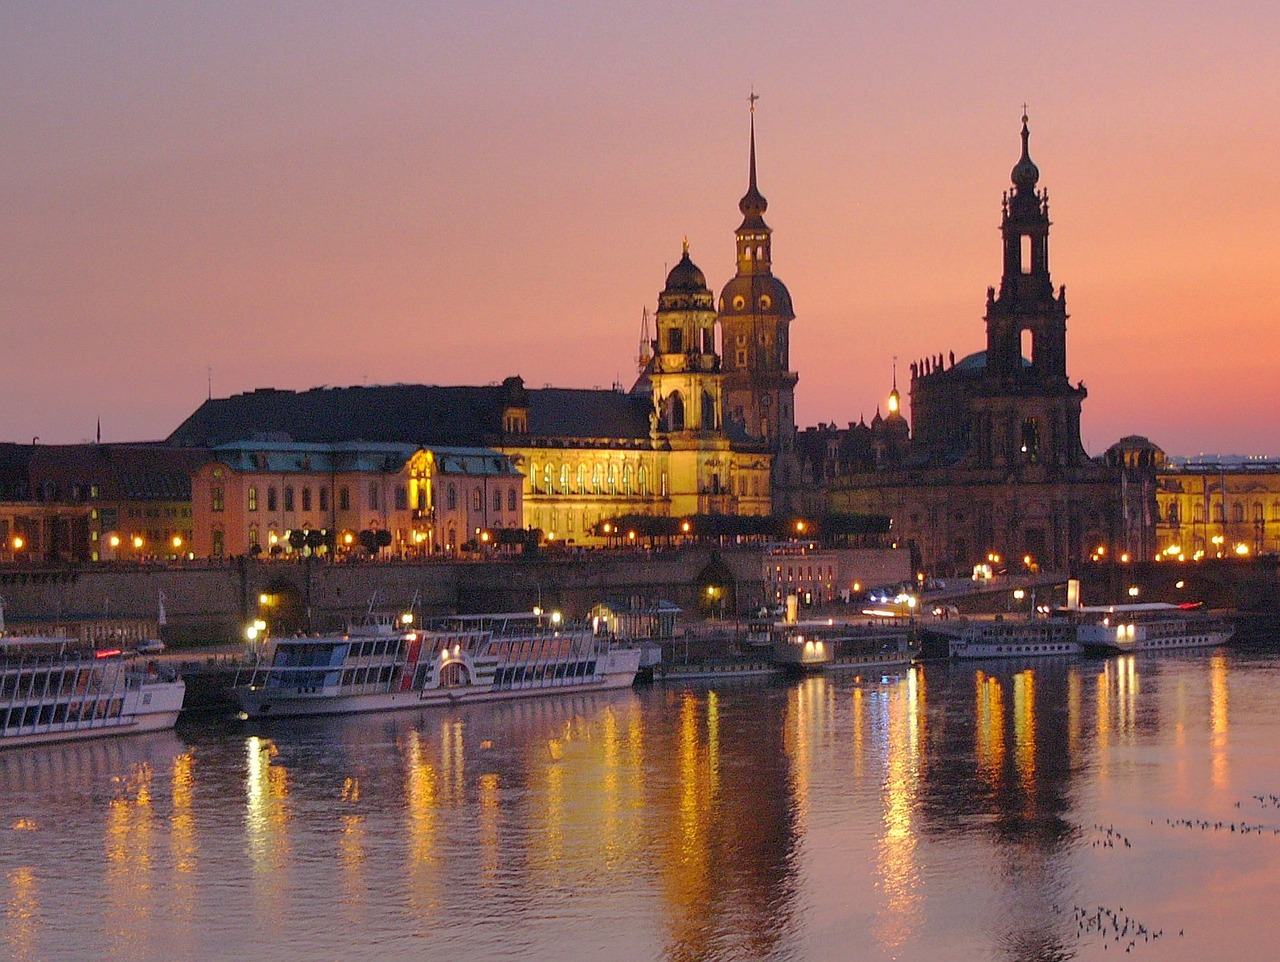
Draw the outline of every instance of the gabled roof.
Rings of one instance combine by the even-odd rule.
[[[195,470],[208,459],[208,452],[200,449],[177,449],[157,443],[142,444],[96,444],[44,445],[33,448],[29,468],[32,490],[40,494],[52,492],[45,500],[83,500],[89,497],[88,486],[97,487],[97,499],[109,501],[184,501],[190,499],[190,479]]]
[[[423,446],[483,447],[500,442],[503,412],[511,396],[505,386],[459,386],[396,385],[371,387],[319,388],[301,392],[263,389],[222,399],[208,399],[168,437],[169,444],[183,446],[218,446],[238,441],[335,443],[348,441],[402,443]],[[531,437],[648,439],[650,401],[614,390],[546,388],[525,390],[529,411],[528,432]]]

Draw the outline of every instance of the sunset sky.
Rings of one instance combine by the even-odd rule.
[[[1029,103],[1032,154],[1051,197],[1051,275],[1069,291],[1068,374],[1086,383],[1083,440],[1094,455],[1125,434],[1146,434],[1174,455],[1208,451],[1280,455],[1280,19],[1272,2],[883,3],[631,2],[177,3],[31,1],[0,5],[0,440],[55,442],[90,440],[100,417],[104,441],[163,438],[212,391],[216,397],[258,388],[388,383],[485,384],[519,373],[530,386],[631,386],[643,307],[651,310],[684,238],[715,291],[730,277],[747,169],[748,93],[755,87],[760,188],[768,199],[775,272],[791,289],[797,315],[791,329],[799,426],[870,418],[888,393],[894,355],[903,392],[916,357],[983,350],[985,289],[1000,280],[999,203],[1018,153],[1021,103]]]

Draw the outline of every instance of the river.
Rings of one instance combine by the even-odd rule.
[[[1237,646],[1205,652],[998,664],[927,664],[884,678],[825,677],[693,687],[656,686],[620,692],[349,718],[263,723],[185,717],[175,732],[0,753],[0,956],[15,960],[620,960],[1115,960],[1118,952],[1154,960],[1271,959],[1280,938],[1274,886],[1280,879],[1280,657],[1273,646]]]

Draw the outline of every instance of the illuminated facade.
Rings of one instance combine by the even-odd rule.
[[[1155,551],[1163,558],[1189,560],[1202,558],[1237,557],[1280,552],[1280,462],[1268,460],[1232,464],[1208,463],[1163,466],[1156,475],[1155,498],[1158,510],[1158,521],[1155,527]]]
[[[197,558],[248,555],[280,556],[305,551],[322,554],[366,551],[369,545],[401,557],[461,551],[464,547],[478,547],[485,532],[523,524],[522,479],[508,458],[492,450],[446,447],[427,449],[391,443],[373,444],[265,443],[237,442],[218,447],[192,480],[193,552]]]
[[[999,289],[987,289],[987,349],[958,360],[937,355],[911,365],[912,431],[898,443],[883,426],[867,440],[884,443],[871,461],[840,466],[827,473],[832,508],[842,512],[891,515],[898,542],[912,545],[926,569],[962,571],[992,555],[1060,570],[1087,558],[1097,545],[1113,544],[1119,535],[1120,485],[1117,472],[1102,461],[1089,458],[1080,441],[1080,410],[1086,392],[1083,384],[1072,385],[1066,374],[1066,288],[1054,289],[1049,272],[1049,208],[1047,192],[1036,190],[1040,172],[1029,156],[1029,132],[1024,115],[1021,156],[1012,171],[1012,190],[1005,194],[1002,210],[1003,275]]]
[[[753,100],[752,104],[748,190],[738,205],[744,219],[735,233],[737,274],[723,287],[718,303],[723,358],[724,408],[726,421],[743,436],[762,439],[772,454],[773,510],[779,514],[802,508],[800,471],[795,455],[795,422],[794,391],[799,375],[789,369],[789,324],[795,317],[790,294],[783,282],[772,274],[772,232],[763,218],[769,204],[757,187]]]

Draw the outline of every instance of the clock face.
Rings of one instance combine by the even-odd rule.
[[[745,299],[740,295],[734,297],[733,302],[733,308],[736,310],[742,310],[745,306]]]
[[[762,295],[759,300],[760,308],[767,311],[771,308],[772,304],[771,298],[767,295]]]

